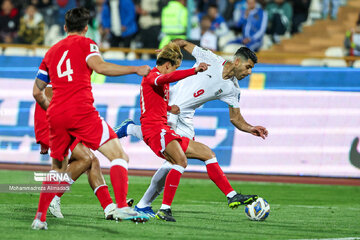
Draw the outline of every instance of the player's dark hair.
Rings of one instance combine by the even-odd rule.
[[[90,17],[90,12],[86,8],[80,7],[78,8],[74,8],[67,11],[65,15],[65,24],[68,32],[80,32],[84,30],[84,29],[88,24]]]
[[[245,60],[251,59],[254,63],[254,64],[257,63],[258,60],[256,55],[253,51],[246,47],[240,47],[236,52],[234,56],[236,57],[234,58],[239,58],[239,57]]]

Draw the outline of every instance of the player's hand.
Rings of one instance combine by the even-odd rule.
[[[180,113],[180,108],[176,105],[172,105],[171,108],[170,113],[177,115]]]
[[[141,75],[139,76],[144,76],[148,75],[151,70],[150,66],[146,65],[142,65],[144,66],[139,66],[137,69],[136,74]]]
[[[207,70],[210,65],[202,62],[203,63],[201,63],[195,68],[195,72],[197,73],[199,72],[203,72]]]
[[[251,126],[250,132],[252,135],[257,136],[258,136],[264,139],[268,136],[268,132],[266,128],[261,126],[253,126],[252,128]]]

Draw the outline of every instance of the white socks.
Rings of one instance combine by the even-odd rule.
[[[229,198],[235,197],[234,196],[238,193],[237,192],[233,190],[234,191],[232,191],[225,196]]]
[[[159,168],[152,178],[151,181],[150,185],[137,205],[138,208],[144,208],[150,206],[151,206],[152,202],[161,194],[164,188],[165,182],[167,175],[172,168],[172,165],[166,161],[165,161],[163,165]]]
[[[129,124],[127,127],[127,134],[130,135],[134,136],[140,139],[141,140],[143,140],[143,134],[142,136],[141,126],[139,125]]]

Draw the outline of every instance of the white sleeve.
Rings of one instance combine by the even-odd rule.
[[[221,57],[215,54],[210,50],[196,46],[195,47],[193,50],[192,54],[195,58],[197,63],[203,62],[207,63],[214,62],[214,61],[223,63],[225,60]]]
[[[239,103],[240,99],[240,90],[238,89],[232,88],[234,89],[227,94],[221,95],[220,94],[219,100],[220,100],[228,104],[228,106],[234,108],[238,108],[240,107]]]

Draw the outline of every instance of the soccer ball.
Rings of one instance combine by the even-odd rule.
[[[245,213],[248,218],[253,221],[263,221],[269,216],[270,210],[270,206],[268,202],[264,199],[259,197],[257,200],[250,204],[245,207]]]

